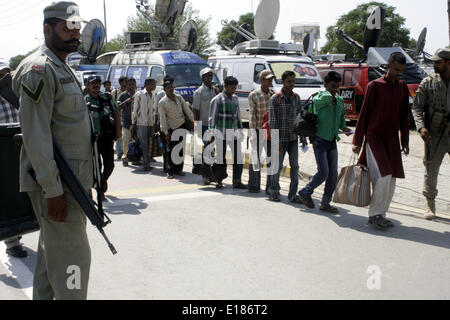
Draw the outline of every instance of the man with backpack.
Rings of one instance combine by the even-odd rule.
[[[91,113],[94,127],[94,132],[98,137],[97,144],[98,148],[100,169],[103,165],[103,169],[101,173],[101,186],[104,194],[107,190],[107,181],[114,169],[114,149],[113,145],[114,141],[121,137],[119,108],[116,103],[111,94],[102,92],[100,91],[102,83],[100,76],[89,76],[87,83],[88,93],[85,98]]]
[[[312,140],[318,171],[306,187],[299,192],[299,196],[307,207],[313,209],[315,206],[311,196],[316,188],[326,181],[325,190],[322,200],[320,210],[333,214],[339,214],[338,209],[330,205],[337,184],[338,172],[338,154],[336,142],[340,140],[339,135],[339,130],[342,129],[348,136],[352,134],[352,130],[347,128],[345,118],[346,109],[343,98],[339,96],[339,90],[342,77],[337,71],[330,71],[324,79],[326,91],[319,92],[313,99],[313,103],[309,111],[317,115],[318,117],[317,131]]]
[[[291,179],[288,198],[291,203],[300,204],[304,203],[297,194],[299,166],[298,161],[298,137],[294,130],[294,123],[297,116],[301,110],[301,101],[299,96],[293,92],[296,80],[294,71],[285,71],[282,75],[282,81],[283,87],[281,91],[271,97],[269,105],[269,123],[272,142],[272,146],[276,146],[276,149],[272,149],[272,157],[279,157],[278,167],[271,164],[272,179],[269,194],[270,192],[269,200],[276,202],[280,202],[280,192],[281,188],[279,182],[281,172],[286,152],[289,154],[290,169],[290,179]],[[274,134],[276,129],[278,135]]]

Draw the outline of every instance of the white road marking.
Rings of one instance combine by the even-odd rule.
[[[8,276],[16,280],[20,287],[22,292],[32,301],[33,279],[33,274],[23,262],[22,259],[11,257],[5,252],[6,246],[3,241],[0,244],[0,263],[5,267],[7,275]]]

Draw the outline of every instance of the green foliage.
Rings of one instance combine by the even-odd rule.
[[[345,53],[348,58],[364,58],[364,53],[357,48],[345,42],[340,36],[335,33],[335,29],[338,28],[344,31],[349,36],[363,45],[364,30],[367,20],[370,14],[370,8],[376,6],[383,6],[386,10],[386,16],[383,29],[380,38],[378,47],[391,47],[395,42],[406,48],[415,48],[415,40],[410,40],[410,31],[404,25],[406,19],[395,12],[396,8],[380,2],[373,1],[368,3],[362,4],[355,9],[341,16],[335,25],[328,27],[326,33],[327,43],[321,48],[321,53]]]
[[[37,50],[37,48],[30,51],[24,55],[18,55],[11,58],[10,59],[9,64],[12,71],[14,71],[22,61],[24,59],[31,54]]]
[[[188,4],[185,8],[183,15],[176,20],[174,27],[174,36],[168,41],[178,41],[179,32],[183,24],[188,20],[192,19],[198,24],[198,34],[197,45],[193,52],[204,58],[208,57],[212,53],[211,48],[213,44],[208,32],[210,19],[202,19],[199,15],[199,11],[193,8],[191,4]],[[105,52],[116,51],[120,50],[124,48],[124,36],[125,32],[150,31],[152,35],[152,39],[159,39],[159,34],[157,29],[152,26],[148,20],[139,13],[137,15],[129,17],[127,23],[127,27],[123,32],[123,34],[117,36],[108,42]]]
[[[232,29],[230,27],[224,26],[220,32],[218,32],[217,37],[219,42],[226,45],[227,47],[232,48],[234,47],[234,40],[236,32]],[[246,13],[248,14],[241,15],[238,20],[237,23],[240,25],[246,23],[250,26],[250,30],[249,31],[254,34],[254,14],[252,13]]]

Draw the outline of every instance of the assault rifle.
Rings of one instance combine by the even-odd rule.
[[[92,224],[96,227],[107,243],[113,255],[118,253],[104,232],[103,228],[107,226],[111,221],[107,215],[104,212],[100,198],[96,204],[87,192],[70,166],[68,162],[55,140],[53,138],[54,159],[56,163],[62,180],[67,186],[72,193],[75,199]],[[13,137],[17,144],[22,144],[22,133]],[[36,180],[34,171],[32,168],[28,173]],[[101,192],[98,185],[97,192]]]

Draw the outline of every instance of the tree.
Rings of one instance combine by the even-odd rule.
[[[37,48],[30,51],[24,55],[18,55],[11,58],[10,57],[9,65],[11,69],[11,70],[15,70],[22,61],[24,59],[37,50]]]
[[[236,32],[228,26],[224,26],[221,31],[217,33],[218,42],[219,42],[225,45],[230,48],[234,48],[234,40]],[[237,22],[240,26],[241,25],[245,23],[249,25],[249,31],[254,34],[254,14],[252,13],[246,13],[248,14],[241,15],[238,20]]]
[[[410,39],[410,32],[404,25],[406,19],[395,12],[396,8],[380,2],[373,1],[368,3],[359,5],[357,8],[340,17],[335,25],[328,27],[326,35],[327,43],[321,48],[321,53],[345,53],[348,58],[364,58],[364,52],[353,46],[345,42],[340,36],[335,33],[336,28],[343,30],[349,36],[363,45],[363,39],[366,22],[371,12],[371,8],[377,6],[381,6],[385,8],[386,12],[386,16],[383,27],[378,46],[383,47],[391,47],[395,42],[406,48],[414,48],[415,40]]]
[[[206,59],[212,52],[211,48],[213,43],[209,35],[209,19],[204,19],[200,18],[198,10],[194,9],[190,3],[185,8],[183,15],[177,19],[174,25],[174,35],[168,40],[177,42],[180,29],[185,21],[192,19],[198,24],[198,34],[197,45],[193,52]],[[148,20],[139,13],[135,16],[128,17],[127,27],[122,34],[115,37],[109,41],[105,49],[105,52],[116,51],[123,49],[125,41],[125,32],[148,31],[152,32],[152,39],[158,39],[159,37],[157,30],[152,26]]]

